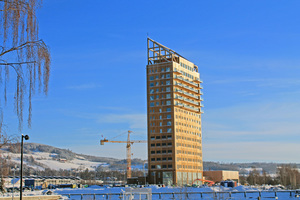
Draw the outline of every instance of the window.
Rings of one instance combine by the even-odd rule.
[[[159,154],[162,152],[160,151],[155,152],[158,154]]]
[[[159,126],[162,126],[162,122],[161,121]]]
[[[165,82],[161,81],[161,85],[165,84],[163,83]]]
[[[162,154],[166,154],[166,150],[162,150]]]
[[[153,136],[152,135],[151,140],[154,140],[156,138]]]
[[[154,83],[150,83],[150,87],[154,87]]]
[[[156,144],[157,148],[158,147],[162,145],[159,143]]]
[[[156,82],[156,86],[160,85],[159,84],[159,82]]]
[[[159,113],[163,112],[162,111],[162,109],[159,109]]]
[[[151,158],[151,161],[155,161],[155,158]]]
[[[154,96],[150,96],[150,100],[154,100]]]
[[[160,133],[162,133],[162,129],[160,129]]]
[[[164,72],[164,68],[161,68],[161,72]]]
[[[171,105],[171,101],[166,101],[166,105]]]
[[[166,90],[166,92],[170,92],[170,87],[167,87]]]
[[[151,102],[150,105],[150,107],[154,107],[154,102]]]
[[[166,74],[166,78],[170,78],[170,74]]]
[[[156,90],[157,94],[159,91],[158,87]]]
[[[155,147],[155,144],[151,144],[151,147]]]
[[[169,99],[171,98],[171,94],[166,94],[166,98]]]
[[[156,136],[156,139],[160,139],[160,136]]]
[[[159,104],[159,102],[156,102],[156,106],[160,105]]]
[[[161,169],[161,165],[157,165],[157,169]]]
[[[158,75],[154,78],[159,79],[159,76]]]
[[[163,161],[166,161],[168,159],[166,158],[162,158]]]
[[[167,108],[166,111],[167,112],[171,112],[171,108]]]
[[[167,115],[167,119],[171,119],[171,115]]]
[[[172,150],[168,150],[168,153],[172,153]]]
[[[172,157],[168,157],[168,160],[171,161],[172,159]]]
[[[172,121],[168,121],[167,124],[169,126],[171,126],[172,123],[170,122]]]
[[[171,133],[172,131],[171,127],[170,129],[169,127],[167,130],[168,133]]]
[[[151,151],[151,154],[155,154],[155,151]]]
[[[170,81],[166,81],[166,85],[170,85]]]
[[[159,95],[156,95],[156,99],[159,99]]]
[[[155,169],[155,165],[151,165],[151,169]]]
[[[161,161],[161,158],[157,158],[157,161]]]
[[[166,143],[162,143],[162,146],[166,146]]]
[[[170,71],[170,67],[167,67],[166,70],[166,72],[169,72]]]
[[[150,94],[153,94],[154,93],[154,89],[150,89]]]
[[[160,76],[162,77],[160,78],[164,79],[165,78],[164,74]]]
[[[168,168],[172,168],[172,165],[168,165]]]

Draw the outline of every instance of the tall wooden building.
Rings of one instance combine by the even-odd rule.
[[[198,66],[188,60],[174,51],[147,37],[148,60],[147,71],[147,110],[148,132],[148,154],[149,182],[153,184],[178,185],[192,184],[195,179],[202,179],[203,174],[202,145],[201,117],[202,111],[201,84],[200,75],[198,71]]]

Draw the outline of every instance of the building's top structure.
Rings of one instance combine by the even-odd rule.
[[[148,59],[148,65],[156,64],[166,62],[175,62],[180,63],[180,59],[179,58],[185,59],[185,60],[190,62],[190,61],[178,53],[171,49],[159,43],[148,37],[147,39]],[[198,68],[195,64],[194,70],[198,72]]]

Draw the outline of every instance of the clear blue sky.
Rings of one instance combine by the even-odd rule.
[[[300,25],[300,1],[260,0],[243,1],[237,0],[226,1],[222,0],[160,1],[136,1],[47,0],[38,12],[40,36],[50,47],[52,56],[49,96],[35,96],[33,103],[33,118],[32,129],[25,128],[23,132],[30,135],[30,141],[70,149],[74,152],[108,157],[125,158],[125,145],[115,144],[98,145],[102,135],[110,138],[130,130],[134,131],[132,139],[146,139],[146,41],[147,33],[153,39],[176,51],[198,65],[204,88],[203,141],[203,158],[207,161],[238,162],[251,161],[300,162],[299,154],[300,150]],[[16,133],[17,120],[8,105],[6,113],[6,122],[11,133]],[[146,144],[133,144],[133,157],[146,159],[147,151]],[[115,139],[126,140],[126,134]]]

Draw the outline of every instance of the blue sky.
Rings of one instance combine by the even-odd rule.
[[[98,142],[103,136],[111,138],[124,133],[118,140],[126,140],[126,130],[133,130],[132,139],[146,139],[146,40],[147,34],[153,39],[176,51],[198,65],[204,88],[203,141],[203,158],[207,161],[236,162],[266,161],[279,162],[299,162],[300,142],[300,60],[299,56],[300,36],[300,1],[292,0],[283,2],[278,0],[225,1],[217,0],[204,1],[200,0],[182,1],[106,1],[50,0],[44,2],[43,6],[38,12],[40,36],[50,47],[52,60],[49,96],[35,96],[33,103],[33,121],[31,129],[24,128],[24,133],[31,135],[30,142],[42,143],[68,149],[78,153],[120,158],[125,158],[125,144],[107,144],[101,147]],[[16,133],[17,120],[8,104],[6,115],[6,122],[10,133]],[[133,157],[146,159],[147,151],[146,144],[133,144]]]

